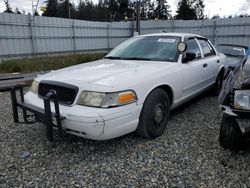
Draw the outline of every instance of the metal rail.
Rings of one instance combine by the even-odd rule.
[[[19,118],[18,112],[18,108],[22,108],[23,119],[25,123],[28,123],[41,122],[46,125],[47,138],[49,141],[53,141],[53,128],[57,128],[58,132],[58,136],[63,139],[63,131],[62,124],[61,120],[65,118],[60,115],[59,104],[56,92],[54,90],[50,90],[46,95],[43,100],[44,102],[44,109],[33,106],[27,103],[25,103],[24,98],[23,86],[21,85],[16,85],[10,89],[11,94],[12,106],[13,118],[15,123],[20,123]],[[26,113],[28,112],[32,113],[35,117],[35,121],[30,121],[27,119],[31,116]],[[54,114],[51,110],[51,102],[55,103],[54,104],[55,110]],[[17,99],[16,90],[19,90],[20,94],[20,100]],[[55,118],[56,124],[52,123],[54,118]]]

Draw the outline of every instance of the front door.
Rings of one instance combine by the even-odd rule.
[[[202,55],[196,39],[194,38],[189,38],[185,40],[185,41],[187,45],[187,49],[186,52],[195,53],[196,55],[195,59],[191,61],[184,63],[182,63],[182,97],[183,99],[188,97],[199,91],[202,87],[204,83],[203,84],[203,79],[205,70],[204,66],[204,62],[202,59]]]

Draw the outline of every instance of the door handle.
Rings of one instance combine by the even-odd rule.
[[[217,60],[217,63],[220,63],[220,60]]]
[[[204,66],[203,67],[205,68],[209,65],[206,63],[202,65]]]

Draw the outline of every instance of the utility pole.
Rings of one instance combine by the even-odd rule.
[[[33,4],[33,0],[32,1],[32,13],[34,17],[36,15],[34,14],[38,11],[37,10],[39,4],[39,0],[37,0],[37,3],[35,4]],[[34,8],[35,6],[35,10]]]
[[[140,32],[140,0],[137,0],[136,5],[136,31],[138,34],[139,36]]]
[[[70,5],[68,8],[69,19],[71,19],[71,14]]]

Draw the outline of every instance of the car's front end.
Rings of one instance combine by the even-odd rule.
[[[130,90],[110,93],[104,92],[96,92],[84,91],[77,87],[72,85],[59,82],[43,81],[39,83],[35,81],[30,91],[25,96],[25,102],[42,109],[44,105],[43,97],[53,88],[58,96],[60,112],[61,117],[63,117],[62,126],[65,132],[89,139],[102,140],[109,139],[129,133],[135,130],[139,121],[138,117],[141,110],[141,105],[137,105],[137,97],[134,91]],[[54,114],[55,112],[53,103],[51,103],[51,109]],[[55,123],[56,119],[53,120]]]
[[[33,83],[29,92],[24,97],[25,103],[35,107],[36,108],[44,109],[44,100],[49,92],[53,91],[56,95],[59,104],[60,114],[63,118],[61,122],[64,131],[71,134],[86,138],[98,140],[104,140],[114,138],[135,131],[137,127],[142,106],[142,103],[138,103],[138,97],[136,91],[136,84],[130,87],[125,84],[137,70],[137,68],[143,66],[144,68],[148,66],[134,62],[127,62],[119,60],[109,60],[103,59],[101,60],[64,69],[52,72],[37,78]],[[51,102],[51,112],[56,114],[53,102]],[[53,119],[54,124],[56,124],[56,116]],[[153,70],[150,64],[148,64],[151,71]]]
[[[224,148],[229,149],[236,150],[241,149],[245,147],[245,139],[249,137],[250,133],[250,56],[248,59],[246,58],[241,61],[241,65],[236,68],[236,70],[232,71],[228,76],[224,82],[222,90],[219,98],[223,112],[223,118],[221,126],[220,135],[220,143]]]

